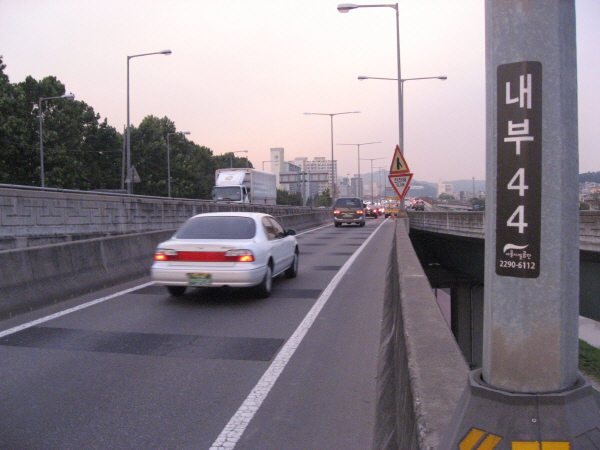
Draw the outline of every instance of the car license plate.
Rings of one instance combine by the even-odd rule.
[[[209,274],[197,273],[190,273],[189,275],[188,273],[189,280],[189,284],[192,286],[210,286],[211,284],[211,275]]]
[[[343,217],[346,218],[353,218],[354,216],[354,214],[344,214]]]

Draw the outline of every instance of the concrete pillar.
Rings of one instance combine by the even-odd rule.
[[[487,150],[485,306],[483,380],[494,387],[515,392],[543,393],[569,388],[576,383],[578,368],[579,237],[578,222],[578,150],[575,10],[574,0],[486,0]]]
[[[462,282],[456,287],[451,288],[451,328],[457,342],[467,362],[472,366],[473,360],[473,350],[472,346],[473,342],[472,327],[473,321],[471,305],[470,284]]]
[[[584,449],[600,448],[600,414],[591,386],[578,373],[579,251],[578,208],[577,84],[576,79],[575,0],[486,0],[487,161],[483,368],[470,373],[466,389],[438,450],[475,449],[505,450]]]

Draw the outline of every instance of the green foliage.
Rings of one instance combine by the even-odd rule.
[[[455,197],[449,194],[440,194],[438,198],[441,200],[444,200],[449,199],[454,200],[455,198]]]
[[[600,349],[597,348],[580,339],[579,342],[579,368],[582,373],[589,377],[593,378],[598,381],[600,381]]]
[[[277,189],[277,205],[285,205],[298,206],[302,206],[302,196],[300,192],[295,193],[291,193],[287,191],[281,189]]]
[[[123,188],[124,174],[124,136],[94,112],[93,108],[82,101],[59,99],[42,100],[42,125],[45,183],[46,187],[80,190],[107,189],[115,190]],[[171,191],[172,197],[209,199],[216,169],[232,167],[253,167],[246,156],[238,157],[230,153],[214,156],[209,148],[195,144],[177,131],[174,122],[167,118],[148,116],[136,127],[131,127],[131,161],[142,181],[133,185],[133,193],[154,196],[166,196],[168,192],[167,147],[167,133],[177,133],[169,135],[169,148]],[[58,97],[66,93],[65,86],[52,75],[38,81],[29,75],[22,83],[11,84],[5,72],[6,67],[0,55],[0,184],[37,186],[41,184],[39,129],[40,98]]]
[[[471,199],[472,209],[475,211],[484,211],[485,209],[485,198],[473,198]]]
[[[588,203],[584,202],[580,202],[579,210],[590,210],[590,205]]]
[[[579,183],[592,182],[600,183],[600,171],[598,172],[590,172],[579,174],[578,179]]]
[[[319,207],[319,206],[330,207],[332,206],[332,199],[331,197],[329,188],[328,188],[320,194],[321,195],[316,196],[314,206]]]

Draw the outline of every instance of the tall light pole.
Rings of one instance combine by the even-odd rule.
[[[403,100],[401,68],[400,45],[399,20],[399,11],[397,3],[393,4],[360,5],[345,3],[343,4],[339,4],[337,8],[340,13],[347,13],[352,9],[372,7],[388,7],[395,10],[396,20],[396,30],[397,52],[397,68],[398,90],[398,104],[399,126],[399,145],[402,152],[404,151],[404,147],[403,143],[404,139],[403,118]]]
[[[374,204],[374,198],[373,179],[373,162],[374,160],[387,159],[383,157],[379,157],[381,158],[363,158],[363,160],[367,160],[371,161],[371,203]]]
[[[167,133],[166,138],[167,136],[167,159],[168,179],[167,177],[168,185],[168,197],[171,198],[171,180],[170,159],[170,148],[169,137],[172,135],[181,134],[188,135],[191,133],[188,131],[183,131],[185,132],[181,132]]]
[[[331,196],[332,200],[335,199],[336,191],[335,169],[334,164],[334,157],[333,134],[333,116],[347,114],[356,113],[360,113],[360,111],[354,111],[350,112],[330,113],[317,113],[305,112],[304,115],[325,115],[330,116],[331,144],[331,162],[332,184],[332,189]]]
[[[163,51],[127,56],[127,131],[126,145],[127,161],[127,175],[126,179],[127,183],[127,190],[128,194],[133,194],[133,177],[131,171],[131,159],[130,136],[130,74],[129,63],[130,59],[137,57],[160,54],[166,55],[170,55],[172,53],[171,50],[163,50]]]
[[[358,80],[374,79],[381,80],[388,80],[399,81],[399,88],[402,93],[402,100],[399,105],[401,109],[400,115],[401,119],[400,126],[402,138],[400,141],[400,149],[404,154],[404,126],[403,119],[404,115],[403,106],[403,85],[405,81],[422,80],[433,79],[446,80],[447,76],[422,77],[401,79],[395,78],[369,77],[367,76],[358,76]]]
[[[382,142],[378,141],[376,142],[372,142],[356,144],[342,144],[338,143],[337,145],[356,145],[357,147],[357,153],[358,169],[358,173],[359,185],[360,183],[361,178],[360,165],[360,159],[361,161],[360,154],[360,146],[362,145],[366,145],[380,143]],[[362,197],[362,193],[363,192],[359,192],[359,197]],[[360,191],[360,187],[359,186],[359,191]]]
[[[264,165],[266,162],[273,163],[273,161],[272,160],[268,160],[266,161],[262,161],[262,168],[263,172],[265,170]]]
[[[47,97],[40,97],[38,102],[39,116],[39,135],[40,157],[40,168],[41,188],[45,187],[44,159],[43,142],[43,124],[42,105],[42,101],[46,100],[55,99],[61,99],[74,100],[75,97],[72,93],[59,96]]]
[[[381,177],[379,181],[380,181],[380,190],[379,192],[381,197],[381,188],[383,185],[383,195],[385,198],[385,175],[382,175],[382,172],[387,169],[385,168],[387,167],[381,167],[377,166],[374,168],[379,170]]]
[[[241,150],[243,151],[238,151],[230,152],[230,168],[233,168],[233,154],[236,153],[248,153],[248,150]],[[247,165],[248,167],[248,164]]]

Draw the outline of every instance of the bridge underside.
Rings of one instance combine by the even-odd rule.
[[[467,361],[474,369],[482,366],[483,319],[483,296],[485,250],[484,239],[471,238],[419,230],[411,228],[410,239],[433,289],[443,289],[451,295],[451,329]],[[580,315],[600,322],[600,252],[580,250]]]

